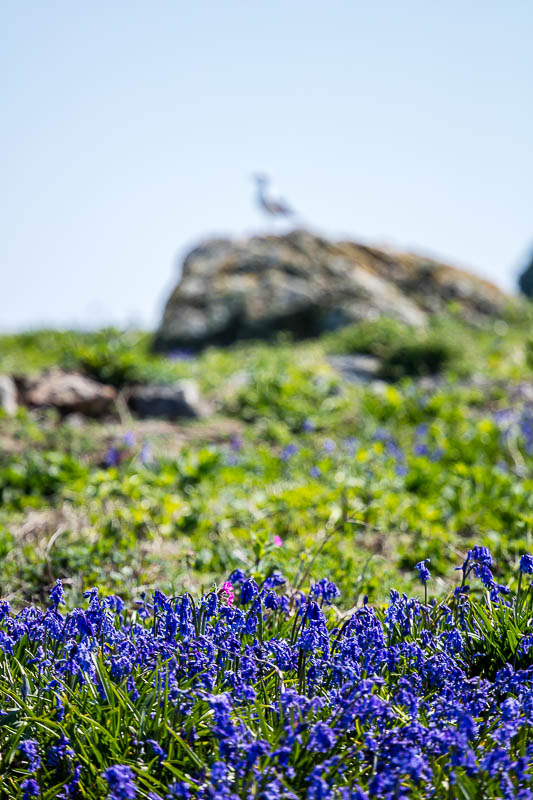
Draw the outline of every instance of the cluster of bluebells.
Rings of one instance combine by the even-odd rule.
[[[456,594],[468,592],[469,586],[466,582],[472,572],[490,592],[490,597],[493,602],[499,602],[500,596],[509,594],[510,590],[507,586],[497,583],[494,579],[492,570],[493,562],[491,554],[487,547],[481,546],[476,546],[469,551],[466,558],[461,567],[455,568],[462,571],[463,575],[462,583],[456,590]],[[531,559],[529,555],[526,558]]]
[[[30,607],[13,614],[5,601],[0,604],[0,649],[7,662],[21,657],[32,684],[17,687],[25,706],[48,710],[50,726],[33,725],[31,714],[13,762],[21,798],[34,798],[53,787],[62,800],[90,797],[199,800],[277,799],[358,800],[469,796],[469,787],[482,787],[482,797],[509,800],[533,800],[533,659],[533,638],[525,628],[512,658],[484,669],[480,657],[491,635],[482,625],[490,609],[506,609],[517,600],[494,581],[491,552],[479,545],[467,553],[458,590],[440,603],[425,603],[392,590],[387,609],[375,609],[366,602],[338,624],[334,606],[340,592],[327,578],[313,584],[308,594],[288,591],[283,577],[275,572],[262,581],[237,569],[223,585],[195,602],[188,594],[170,598],[156,589],[152,597],[142,596],[133,614],[116,595],[101,598],[97,589],[88,590],[86,607],[65,613],[61,582],[52,589],[47,610]],[[78,749],[80,720],[73,703],[99,702],[108,709],[111,684],[127,694],[129,704],[143,719],[147,695],[160,697],[141,730],[123,730],[121,758],[95,768],[85,747]],[[472,601],[469,578],[477,579],[492,599]],[[533,556],[521,556],[520,579],[533,574]],[[425,560],[416,565],[424,585],[430,580]],[[473,602],[490,602],[484,617],[473,612]],[[13,694],[0,698],[8,721]],[[532,604],[527,586],[516,609]]]
[[[422,457],[434,462],[441,461],[445,452],[434,442],[428,425],[424,423],[417,426],[413,443],[409,449],[403,449],[394,435],[386,427],[379,427],[371,437],[373,441],[381,443],[384,456],[393,463],[395,471],[398,476],[405,476],[408,471],[409,457]],[[351,436],[337,442],[331,438],[318,436],[315,440],[315,448],[311,451],[319,460],[334,458],[333,465],[346,458],[352,459],[357,453],[359,446],[359,441]],[[296,440],[287,444],[279,451],[278,455],[281,462],[288,465],[293,463],[295,457],[300,454],[309,455]],[[226,463],[230,465],[236,465],[240,463],[239,455],[243,448],[243,443],[240,437],[235,437],[230,442],[229,451],[226,455]],[[315,426],[312,421],[307,419],[302,423],[301,432],[309,434],[316,434]],[[322,477],[323,469],[316,463],[309,468],[309,475],[313,478],[318,479]],[[324,462],[326,471],[332,464],[326,461]]]
[[[396,473],[400,476],[406,475],[408,471],[408,465],[407,458],[409,454],[416,457],[423,457],[433,462],[441,461],[443,454],[443,450],[439,447],[435,447],[431,440],[428,424],[420,424],[415,431],[415,438],[410,453],[401,448],[396,438],[386,428],[379,428],[374,435],[373,439],[383,444],[385,454],[395,462]]]
[[[285,471],[301,468],[304,461],[310,456],[318,461],[307,468],[310,478],[319,480],[328,472],[348,463],[352,462],[359,449],[359,441],[351,436],[337,441],[328,437],[324,438],[316,433],[314,423],[310,420],[304,420],[301,429],[302,434],[312,434],[301,440],[292,441],[285,445],[276,453]],[[442,448],[437,445],[427,423],[416,426],[414,439],[409,447],[402,447],[396,437],[386,427],[379,427],[371,437],[372,441],[381,445],[380,460],[384,460],[393,467],[396,474],[401,477],[408,474],[410,462],[414,458],[423,458],[433,462],[440,462],[445,454]],[[231,466],[242,464],[243,441],[238,437],[233,437],[225,453],[225,463]]]

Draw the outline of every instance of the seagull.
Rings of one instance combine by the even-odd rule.
[[[254,175],[257,186],[257,197],[260,207],[268,214],[275,217],[287,217],[291,216],[295,213],[286,202],[281,199],[267,196],[266,191],[269,181],[268,177],[263,174]]]

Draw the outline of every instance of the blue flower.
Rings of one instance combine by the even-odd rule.
[[[482,581],[483,585],[491,589],[494,583],[493,576],[491,569],[485,564],[476,564],[474,568],[474,574]]]
[[[31,772],[35,772],[41,767],[41,760],[39,754],[39,746],[36,740],[28,739],[20,742],[18,746],[18,749],[29,762],[28,769]]]
[[[57,578],[55,586],[51,590],[49,594],[50,599],[52,602],[53,606],[57,608],[61,604],[65,604],[64,597],[64,592],[61,580]]]
[[[531,575],[533,572],[533,556],[529,554],[525,554],[521,556],[520,563],[520,572]]]
[[[213,763],[211,771],[211,781],[213,785],[217,785],[225,781],[227,773],[227,767],[223,762],[219,761]]]
[[[147,739],[145,744],[149,744],[154,753],[158,758],[159,765],[160,764],[167,759],[167,754],[165,750],[161,746],[158,742],[152,739]]]
[[[416,569],[418,570],[419,578],[424,585],[428,581],[430,577],[430,573],[426,566],[426,563],[429,563],[430,559],[429,558],[421,561],[416,564]]]
[[[23,800],[32,800],[32,798],[40,797],[40,789],[38,784],[35,779],[29,778],[22,782],[21,787],[23,791]]]
[[[493,561],[490,552],[488,548],[483,546],[474,546],[469,552],[469,556],[480,564],[484,564],[489,567],[492,566]]]
[[[47,752],[47,758],[46,760],[48,765],[55,768],[59,766],[64,759],[69,758],[74,758],[75,754],[71,746],[70,740],[63,734],[61,734],[58,739],[56,744],[51,746],[50,747]]]
[[[246,605],[252,601],[259,594],[259,590],[256,582],[253,578],[249,578],[244,582],[242,586],[241,591],[240,601],[242,605]]]
[[[108,800],[134,800],[137,795],[137,789],[133,781],[133,776],[131,768],[125,765],[114,765],[105,770],[102,777],[107,781],[109,789]]]
[[[107,452],[105,458],[105,464],[107,467],[118,466],[120,462],[120,454],[119,450],[115,447],[110,447]]]
[[[285,577],[279,572],[274,572],[266,578],[263,584],[263,589],[267,590],[275,588],[280,586],[286,583]]]
[[[10,605],[8,601],[3,599],[1,600],[0,601],[0,622],[4,620],[10,613]]]
[[[244,582],[246,580],[246,576],[245,572],[241,569],[236,569],[231,573],[229,577],[229,581],[233,585]]]
[[[296,444],[290,443],[284,447],[281,453],[281,460],[287,461],[294,455],[298,452],[299,448]]]
[[[124,436],[123,441],[127,448],[128,447],[133,447],[135,444],[135,435],[132,431],[128,431]]]
[[[319,722],[312,728],[308,744],[309,749],[313,751],[325,753],[329,751],[334,746],[336,739],[334,731],[324,723]]]
[[[314,584],[311,591],[316,597],[321,598],[327,605],[331,605],[336,598],[340,597],[340,591],[334,582],[332,582],[325,578],[324,578]]]
[[[149,443],[143,443],[139,456],[141,462],[145,467],[153,462],[153,456],[152,449]]]

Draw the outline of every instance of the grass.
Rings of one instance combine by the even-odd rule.
[[[214,419],[205,423],[159,424],[139,421],[63,422],[51,412],[20,412],[15,419],[2,418],[0,466],[0,544],[5,560],[0,585],[3,594],[21,601],[43,598],[56,576],[69,581],[77,598],[90,582],[99,581],[130,596],[157,583],[170,591],[199,590],[236,567],[250,568],[275,534],[281,537],[284,546],[268,554],[267,565],[282,567],[292,581],[299,566],[312,564],[312,575],[327,574],[338,582],[351,605],[364,594],[381,599],[386,582],[395,578],[404,589],[411,586],[410,570],[415,562],[429,553],[446,589],[446,564],[474,542],[486,543],[496,552],[503,577],[516,566],[516,554],[530,545],[531,485],[527,400],[519,388],[531,378],[531,369],[524,356],[527,337],[523,327],[500,323],[491,331],[469,328],[453,319],[435,319],[431,327],[462,354],[455,373],[450,370],[430,387],[408,379],[375,387],[347,385],[326,361],[336,341],[364,341],[384,358],[393,341],[407,341],[413,332],[383,321],[297,345],[281,339],[276,345],[249,344],[222,351],[211,349],[194,359],[174,361],[150,355],[149,336],[120,332],[27,334],[0,339],[4,362],[22,373],[64,362],[80,365],[79,352],[96,352],[110,374],[121,375],[126,352],[136,380],[150,374],[196,378],[217,409]],[[345,507],[354,523],[333,535],[330,531]],[[120,452],[119,464],[108,466],[105,457],[111,447]],[[509,422],[500,422],[498,410],[513,409]],[[150,445],[153,457],[142,463],[143,445]]]

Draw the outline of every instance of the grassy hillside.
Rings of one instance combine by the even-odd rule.
[[[58,576],[70,584],[72,601],[96,581],[131,597],[155,584],[172,592],[202,589],[239,566],[261,574],[280,567],[292,583],[327,574],[342,587],[342,605],[353,606],[363,595],[383,599],[391,582],[404,589],[412,585],[412,565],[428,556],[444,589],[449,562],[477,542],[491,546],[497,556],[501,579],[515,566],[516,554],[529,547],[532,513],[530,380],[533,374],[527,358],[528,322],[496,322],[484,328],[472,327],[451,317],[434,319],[430,330],[421,334],[389,321],[362,324],[308,343],[247,344],[226,350],[210,349],[194,359],[182,353],[169,358],[151,355],[148,334],[105,331],[93,334],[38,332],[0,338],[1,370],[23,375],[56,365],[77,369],[119,388],[129,383],[195,378],[216,409],[211,419],[177,425],[122,416],[102,422],[59,418],[53,411],[20,411],[16,417],[0,419],[0,551],[4,559],[0,589],[18,602],[42,597]],[[360,352],[380,356],[387,381],[362,386],[346,383],[327,362],[328,354]],[[443,373],[428,379],[436,356]],[[120,457],[108,458],[112,448]]]

